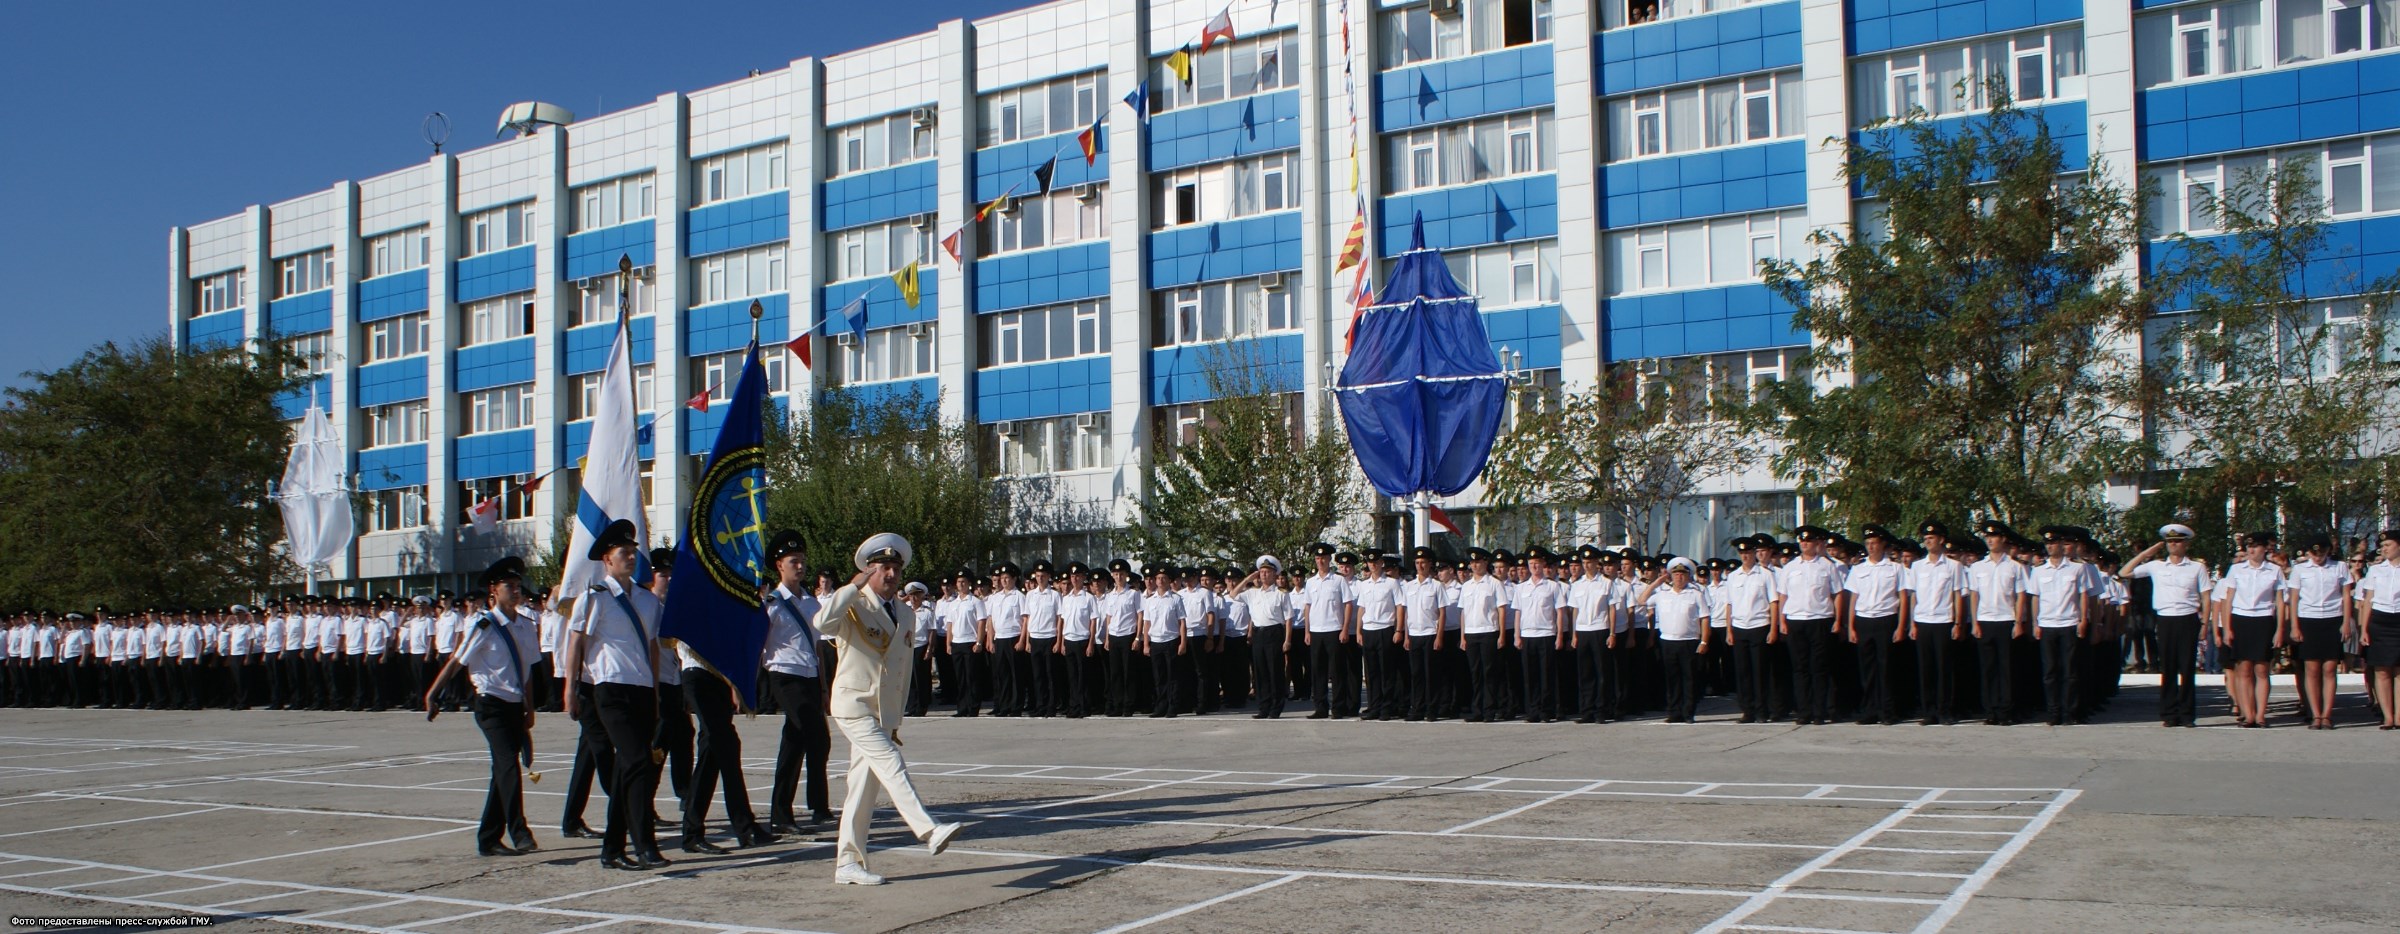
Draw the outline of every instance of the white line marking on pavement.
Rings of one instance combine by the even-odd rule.
[[[1563,791],[1527,804],[1439,831],[1441,835],[1453,834],[1515,816],[1562,799],[1590,792],[1609,784],[1608,779],[1591,782],[1572,790]]]
[[[1791,887],[1805,877],[1858,849],[1879,833],[1896,825],[1914,813],[1917,808],[1941,796],[1943,789],[1929,789],[1914,802],[1897,809],[1842,843],[1802,864],[1753,894],[1738,906],[1701,929],[1699,934],[1717,934],[1735,927],[1779,898],[1788,895]]]
[[[1258,884],[1163,912],[1145,918],[1104,929],[1097,934],[1120,934],[1207,908],[1252,894],[1271,889],[1306,877],[1301,873],[1290,873]]]
[[[1917,934],[1928,934],[1940,930],[1962,910],[1966,903],[2015,857],[2070,804],[2082,794],[2074,788],[2062,791],[2015,837],[1997,851],[1947,898],[1916,929]]]
[[[65,831],[86,829],[131,823],[137,823],[209,813],[227,809],[223,807],[206,807],[200,809],[168,814],[74,825],[60,827],[4,833],[0,833],[0,839]]]

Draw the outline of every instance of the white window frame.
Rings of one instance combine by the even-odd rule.
[[[418,312],[375,321],[365,325],[367,348],[365,363],[370,364],[423,355],[430,350],[430,313]]]
[[[1803,92],[1799,70],[1787,70],[1687,85],[1648,90],[1605,100],[1600,109],[1610,135],[1604,155],[1609,164],[1800,138],[1805,131],[1794,104]],[[1668,109],[1664,104],[1667,95],[1697,89],[1702,102],[1698,117],[1704,124],[1692,137],[1699,142],[1692,148],[1672,148],[1675,130],[1668,125]],[[1706,101],[1719,94],[1734,98],[1733,131],[1730,141],[1714,141]],[[1769,128],[1765,136],[1750,136],[1750,108],[1753,101],[1765,101]],[[1550,128],[1546,123],[1541,129],[1546,133]]]
[[[276,260],[279,287],[276,298],[285,298],[330,289],[335,283],[333,250],[326,248],[280,258]]]
[[[1802,255],[1807,228],[1805,209],[1793,208],[1606,231],[1604,246],[1608,295],[1614,297],[1722,287],[1760,281],[1758,267],[1762,245],[1771,242],[1775,259]],[[1719,231],[1748,247],[1739,260],[1746,268],[1729,272],[1714,269]],[[1679,254],[1677,243],[1696,243],[1698,248]]]
[[[1455,5],[1455,13],[1433,16],[1427,3],[1385,9],[1377,25],[1383,60],[1394,69],[1550,42],[1553,13],[1551,0],[1463,0]],[[1507,33],[1506,18],[1510,7],[1523,7],[1529,29],[1525,36],[1513,42]],[[1409,37],[1417,30],[1431,30],[1431,38],[1420,45]],[[1489,22],[1495,15],[1502,20],[1497,23]]]
[[[245,308],[244,284],[245,270],[237,269],[196,279],[193,284],[195,289],[192,317]]]
[[[779,243],[692,259],[691,268],[695,307],[756,298],[788,291],[785,247]]]
[[[572,193],[570,201],[575,207],[573,233],[602,229],[655,217],[655,172],[644,172],[582,186]]]
[[[396,445],[423,443],[429,440],[429,406],[425,400],[413,400],[372,407],[367,410],[369,425],[366,448],[375,448]]]
[[[366,278],[373,278],[421,268],[429,265],[429,228],[424,225],[374,236],[367,241],[369,268]]]
[[[692,207],[700,207],[787,190],[789,183],[785,142],[777,141],[708,156],[693,160]]]

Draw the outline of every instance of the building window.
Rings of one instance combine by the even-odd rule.
[[[863,339],[854,339],[845,332],[837,334],[836,341],[841,353],[838,375],[839,384],[848,385],[923,377],[934,375],[936,355],[936,328],[933,322],[927,321],[901,326],[868,330]]]
[[[460,324],[459,347],[464,348],[492,342],[510,340],[532,334],[534,325],[534,293],[525,292],[465,303],[460,308]]]
[[[1858,59],[1852,66],[1853,120],[1858,127],[1903,118],[1920,111],[1936,119],[1987,109],[1992,102],[1988,90],[1996,85],[2021,102],[2083,98],[2085,66],[2081,26],[2067,26],[2009,36]]]
[[[2143,169],[2144,187],[2149,199],[2143,215],[2149,236],[2154,239],[2179,234],[2207,235],[2219,231],[2216,203],[2227,189],[2266,183],[2289,162],[2304,164],[2309,187],[2328,216],[2343,219],[2400,212],[2400,133],[2291,147],[2270,152],[2254,152],[2155,165]]]
[[[1619,295],[1759,281],[1758,265],[1764,260],[1800,256],[1808,229],[1805,212],[1796,209],[1614,231],[1607,233],[1608,295]]]
[[[691,261],[696,303],[702,305],[745,299],[787,291],[788,285],[785,274],[785,248],[779,244],[707,257]]]
[[[373,407],[367,410],[369,426],[369,447],[381,447],[391,445],[421,443],[429,439],[429,406],[422,400]]]
[[[1108,353],[1110,315],[1106,299],[979,315],[978,368],[985,368],[1057,360]]]
[[[1608,128],[1607,160],[1611,162],[1802,136],[1803,130],[1801,77],[1797,70],[1637,94],[1608,100],[1603,105]]]
[[[1195,48],[1185,50],[1192,57],[1193,83],[1186,86],[1168,65],[1166,56],[1153,59],[1151,70],[1151,106],[1154,113],[1299,86],[1298,31],[1289,30],[1269,35],[1214,43],[1206,54]]]
[[[234,270],[194,280],[195,299],[193,306],[193,317],[241,308],[244,304],[244,270]]]
[[[655,173],[643,173],[582,186],[572,193],[571,202],[576,209],[572,232],[595,230],[652,217],[653,213]]]
[[[421,226],[372,237],[368,240],[367,249],[369,264],[368,278],[372,278],[425,267],[429,264],[429,228]]]
[[[459,253],[464,258],[522,246],[533,241],[536,222],[536,204],[529,200],[468,215],[465,219],[466,241]]]
[[[986,256],[1105,239],[1105,186],[1094,184],[1056,189],[1044,195],[1013,198],[984,218],[977,236],[978,255]]]
[[[1159,228],[1220,221],[1299,208],[1299,158],[1297,153],[1280,153],[1260,158],[1237,160],[1153,174],[1153,223]]]
[[[333,362],[331,332],[318,332],[281,341],[279,347],[295,359],[288,365],[287,374],[297,379],[307,379],[329,372]]]
[[[1602,0],[1596,5],[1600,12],[1603,29],[1645,24],[1663,20],[1711,13],[1769,1],[1765,0]]]
[[[464,394],[466,435],[526,428],[533,424],[534,385],[527,383],[472,392]]]
[[[1155,406],[1150,409],[1151,449],[1157,456],[1179,456],[1181,449],[1201,443],[1204,432],[1218,424],[1208,403],[1187,403],[1177,405]],[[1301,393],[1282,393],[1283,420],[1293,445],[1302,444],[1305,437],[1304,401]]]
[[[931,108],[912,108],[912,110],[828,130],[832,148],[827,161],[830,177],[875,170],[930,158],[936,155],[936,128],[932,120],[919,121],[914,113],[921,109],[931,114]]]
[[[991,93],[980,98],[981,116],[977,144],[979,148],[1071,131],[1079,131],[1096,123],[1105,113],[1110,99],[1106,72],[1093,72]]]
[[[1541,240],[1445,252],[1443,258],[1453,275],[1467,292],[1477,296],[1482,309],[1557,303],[1559,299],[1559,248],[1556,240]],[[1385,280],[1396,259],[1383,262]]]
[[[1549,41],[1551,30],[1551,3],[1547,0],[1465,0],[1448,4],[1447,11],[1436,14],[1432,4],[1417,4],[1383,13],[1384,62],[1396,67],[1490,52],[1503,48]]]
[[[1395,193],[1552,171],[1555,161],[1551,116],[1545,112],[1530,112],[1387,135],[1386,193]]]
[[[618,274],[611,273],[585,280],[577,290],[576,301],[569,305],[567,329],[597,324],[612,324],[618,320],[620,295]],[[651,315],[655,305],[655,297],[650,281],[636,274],[631,280],[625,298],[632,316]]]
[[[368,525],[368,532],[391,532],[421,528],[430,524],[427,488],[422,485],[372,491],[367,494],[371,501]]]
[[[1787,376],[1799,375],[1798,356],[1806,349],[1797,347],[1668,358],[1648,358],[1619,365],[1631,367],[1641,397],[1659,402],[1670,421],[1687,423],[1714,421],[1720,417],[1719,406],[1749,404]]]
[[[919,227],[913,221],[903,220],[890,223],[848,229],[829,234],[834,250],[832,282],[840,282],[888,275],[915,261],[930,267],[934,260],[934,238],[931,226]]]
[[[983,465],[994,476],[1022,477],[1072,471],[1108,469],[1114,465],[1108,412],[1094,412],[1065,416],[997,422],[982,426]]]
[[[429,313],[420,312],[377,321],[367,325],[367,363],[371,364],[423,354],[429,350],[430,342]]]
[[[1206,343],[1300,330],[1290,287],[1274,274],[1264,278],[1241,279],[1159,291],[1153,294],[1152,347],[1166,347]]]
[[[788,185],[785,168],[785,150],[783,142],[776,142],[696,160],[693,182],[693,205],[697,207],[785,189]]]
[[[596,372],[566,376],[565,421],[572,422],[587,420],[596,415],[604,373]],[[636,414],[652,411],[655,400],[655,366],[643,365],[632,368],[634,388],[634,410]]]
[[[740,374],[745,351],[725,353],[693,358],[688,369],[693,376],[689,389],[694,399],[706,391],[712,404],[730,398]],[[784,392],[783,352],[769,353],[762,351],[760,357],[762,371],[767,383],[767,393]]]
[[[2135,83],[2142,88],[2307,64],[2333,58],[2400,47],[2400,0],[2226,0],[2214,3],[2188,4],[2135,18]]]
[[[280,298],[329,289],[334,281],[333,254],[330,249],[323,249],[276,260],[280,288],[276,296]]]
[[[515,478],[502,477],[465,481],[460,484],[460,500],[462,511],[488,500],[498,499],[499,519],[506,521],[534,518],[534,498],[525,488],[524,482]]]

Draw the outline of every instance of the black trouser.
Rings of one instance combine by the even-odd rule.
[[[284,652],[266,654],[262,659],[266,681],[267,701],[270,708],[279,709],[285,706],[287,696],[285,658]]]
[[[1055,714],[1058,706],[1055,692],[1057,636],[1044,637],[1029,637],[1030,682],[1026,700],[1033,715],[1047,717]]]
[[[1091,708],[1088,678],[1093,663],[1088,653],[1093,649],[1091,639],[1064,639],[1065,651],[1060,663],[1065,669],[1066,687],[1062,705],[1067,716],[1077,718],[1086,716]]]
[[[1477,720],[1488,720],[1500,716],[1505,680],[1498,664],[1498,648],[1499,632],[1465,634],[1465,639],[1470,680],[1472,684],[1473,692],[1470,717]]]
[[[1222,638],[1216,656],[1218,675],[1217,681],[1223,707],[1238,708],[1248,701],[1251,690],[1250,670],[1252,659],[1249,647],[1251,636],[1246,633],[1242,635],[1229,635]]]
[[[1529,636],[1519,634],[1516,640],[1522,661],[1524,692],[1524,715],[1529,721],[1555,719],[1558,714],[1555,687],[1555,635]]]
[[[476,837],[479,850],[500,846],[505,832],[521,842],[529,841],[531,836],[524,817],[522,794],[521,761],[531,740],[525,723],[525,704],[478,693],[473,701],[475,722],[484,734],[491,761],[491,778]]]
[[[1405,636],[1409,699],[1406,715],[1407,720],[1439,719],[1438,686],[1441,682],[1438,676],[1439,662],[1435,648],[1436,635]]]
[[[953,691],[956,710],[960,715],[975,716],[982,704],[978,696],[975,678],[975,643],[971,641],[951,643],[949,650],[952,674],[955,679]]]
[[[1153,704],[1152,717],[1173,717],[1176,711],[1177,685],[1177,642],[1150,642],[1147,646],[1149,665],[1153,686]]]
[[[658,848],[652,821],[658,770],[651,757],[657,726],[659,693],[656,688],[603,682],[593,687],[600,720],[615,759],[601,853],[603,858],[625,856],[629,846],[634,854],[655,854]]]
[[[2156,621],[2158,652],[2157,663],[2162,674],[2160,689],[2160,716],[2162,721],[2189,722],[2195,717],[2195,674],[2197,645],[2201,630],[2199,617],[2194,614],[2157,616]]]
[[[2081,674],[2078,670],[2082,639],[2072,626],[2043,628],[2038,632],[2042,664],[2042,685],[2047,716],[2054,718],[2080,716],[2079,697]]]
[[[706,815],[716,786],[722,785],[727,818],[737,836],[746,835],[757,823],[749,801],[742,767],[740,735],[733,722],[734,703],[731,688],[723,679],[703,669],[687,668],[681,671],[681,694],[688,710],[697,715],[693,772],[682,806],[682,842],[686,845],[703,841]]]
[[[795,790],[805,769],[807,782],[805,802],[813,820],[831,814],[827,768],[830,746],[829,727],[824,713],[824,690],[819,679],[770,671],[767,680],[784,717],[770,798],[769,820],[778,825],[795,824],[794,803]]]
[[[252,656],[225,656],[226,687],[228,706],[234,709],[246,709],[248,705],[249,687],[247,683],[251,668],[249,661]]]
[[[933,699],[933,651],[929,645],[915,645],[911,651],[911,681],[904,708],[904,716],[924,717]]]
[[[1250,664],[1258,702],[1258,712],[1271,718],[1278,717],[1284,708],[1286,697],[1286,669],[1284,655],[1287,629],[1285,625],[1253,627],[1250,639]]]
[[[1690,721],[1694,715],[1700,690],[1697,667],[1699,640],[1660,639],[1659,646],[1666,718],[1673,721]]]
[[[1985,621],[1978,623],[1982,633],[1976,641],[1980,665],[1981,694],[1986,718],[2005,722],[2013,718],[2013,683],[2014,623],[2006,621]]]
[[[1853,630],[1858,641],[1854,644],[1862,693],[1857,714],[1862,721],[1870,718],[1886,722],[1894,721],[1898,718],[1895,695],[1892,686],[1893,646],[1898,624],[1898,616],[1853,617]]]
[[[64,679],[65,702],[67,706],[79,708],[87,704],[87,690],[84,677],[86,660],[81,658],[67,660],[62,666]]]
[[[1830,719],[1833,701],[1831,619],[1786,619],[1786,641],[1791,654],[1797,691],[1796,714],[1803,720]]]
[[[1186,642],[1189,647],[1186,659],[1182,666],[1180,685],[1189,688],[1185,695],[1191,700],[1190,708],[1193,712],[1202,714],[1211,713],[1217,708],[1218,690],[1217,652],[1210,637],[1186,634]]]
[[[1611,632],[1604,629],[1574,632],[1573,660],[1577,681],[1577,712],[1581,718],[1596,720],[1615,719],[1614,697],[1610,693],[1610,651],[1606,645]]]
[[[994,636],[989,659],[993,689],[993,713],[997,716],[1015,716],[1023,713],[1025,702],[1023,688],[1017,675],[1019,653],[1015,647],[1016,636],[1002,637]]]
[[[555,661],[550,654],[546,653],[533,664],[530,680],[537,709],[544,712],[561,710],[563,684],[557,676]],[[447,702],[450,689],[445,687],[443,700]],[[436,665],[441,661],[437,658]]]
[[[615,773],[615,759],[612,746],[598,714],[597,702],[590,684],[578,682],[568,687],[577,692],[579,735],[568,784],[561,823],[562,830],[585,826],[584,812],[596,776],[604,792],[613,795],[614,790],[607,777]]]
[[[1138,667],[1136,661],[1139,648],[1136,635],[1107,635],[1106,701],[1105,713],[1110,716],[1128,716],[1137,708],[1136,689]]]
[[[1750,628],[1732,628],[1731,646],[1737,705],[1745,715],[1759,721],[1768,721],[1783,714],[1783,702],[1779,693],[1783,686],[1773,677],[1774,667],[1768,639],[1771,629],[1769,625]]]
[[[1918,622],[1915,635],[1919,686],[1919,706],[1921,718],[1949,721],[1955,717],[1955,690],[1951,644],[1955,636],[1955,624],[1947,623],[1930,624]]]
[[[1355,714],[1357,708],[1355,667],[1344,665],[1347,645],[1338,631],[1308,633],[1308,649],[1312,696],[1315,715],[1346,716]],[[1350,677],[1344,678],[1344,672],[1350,672]]]
[[[686,796],[694,769],[694,732],[680,684],[668,684],[659,686],[659,725],[654,744],[667,752],[666,770],[670,779],[672,791],[679,802]]]
[[[1364,715],[1369,718],[1399,715],[1399,683],[1405,675],[1405,653],[1393,643],[1394,628],[1368,629],[1361,627],[1359,635],[1365,671],[1365,686]]]

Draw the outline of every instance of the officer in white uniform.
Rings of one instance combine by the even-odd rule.
[[[466,670],[474,693],[471,704],[477,725],[484,735],[491,760],[491,779],[477,831],[477,852],[484,856],[517,856],[540,849],[527,824],[522,801],[522,768],[532,762],[531,730],[536,719],[528,689],[532,657],[536,655],[538,631],[523,611],[523,561],[505,555],[479,575],[478,587],[490,596],[491,608],[468,621],[464,643],[444,661],[417,704],[432,718],[440,713],[442,688],[456,671]],[[505,831],[512,842],[501,842]]]
[[[2379,560],[2369,565],[2360,582],[2354,589],[2356,625],[2360,633],[2360,646],[2369,670],[2370,687],[2382,716],[2381,731],[2400,729],[2400,696],[2395,695],[2395,681],[2400,678],[2400,528],[2380,532],[2377,541]]]
[[[1908,566],[1906,578],[1909,636],[1916,642],[1919,685],[1919,718],[1921,725],[1956,724],[1953,646],[1968,635],[1960,619],[1968,586],[1967,567],[1949,553],[1950,536],[1945,524],[1929,519],[1919,525],[1918,537],[1926,553]]]
[[[2188,553],[2194,531],[2187,525],[2171,522],[2158,529],[2162,540],[2149,546],[2124,565],[2118,574],[2124,579],[2146,578],[2150,581],[2151,605],[2159,642],[2158,659],[2162,671],[2159,712],[2162,727],[2195,727],[2196,650],[2202,629],[2202,620],[2210,616],[2211,573],[2203,560]],[[2166,557],[2156,557],[2163,548]]]
[[[1840,608],[1845,638],[1855,647],[1862,693],[1856,723],[1895,725],[1899,720],[1893,677],[1894,644],[1908,636],[1901,624],[1905,604],[1907,569],[1890,553],[1896,538],[1880,524],[1866,524],[1862,531],[1866,553],[1865,559],[1849,567],[1843,578],[1847,597]]]
[[[1138,632],[1143,589],[1128,560],[1115,557],[1108,566],[1113,585],[1100,598],[1101,637],[1106,640],[1107,659],[1104,713],[1111,717],[1130,716],[1139,705],[1138,690],[1141,673],[1140,663],[1136,660],[1142,649]]]
[[[911,616],[895,600],[901,570],[911,561],[911,546],[897,535],[882,532],[863,543],[853,556],[861,572],[824,602],[819,627],[834,640],[839,653],[830,712],[850,745],[846,792],[837,841],[836,884],[882,885],[884,879],[869,870],[866,846],[870,820],[880,794],[887,794],[910,828],[935,856],[943,852],[963,825],[935,822],[921,803],[909,777],[898,734],[911,668],[909,656]]]
[[[1796,722],[1802,725],[1831,723],[1833,699],[1832,648],[1833,628],[1838,612],[1838,601],[1843,591],[1846,568],[1824,554],[1832,533],[1813,525],[1804,525],[1796,529],[1802,556],[1783,565],[1778,576],[1777,629],[1790,651],[1797,696]]]

